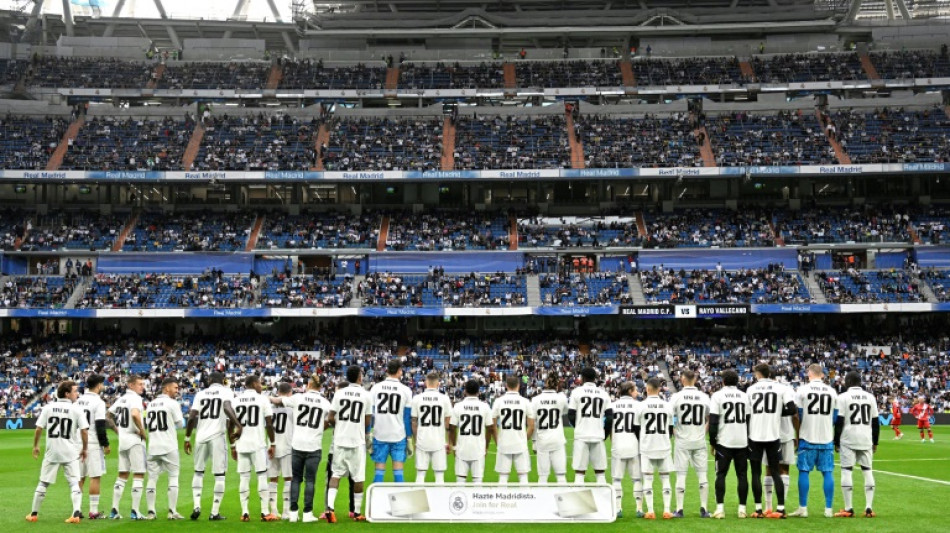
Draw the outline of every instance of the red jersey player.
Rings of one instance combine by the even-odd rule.
[[[921,438],[921,442],[925,442],[924,434],[926,429],[931,442],[934,443],[933,433],[931,427],[930,419],[934,414],[934,409],[926,401],[925,397],[920,397],[916,399],[914,404],[910,411],[911,413],[918,421],[917,425]]]
[[[895,434],[894,440],[899,440],[904,436],[900,429],[902,413],[901,406],[898,397],[893,397],[891,404],[891,411],[892,417],[891,422],[891,426]]]

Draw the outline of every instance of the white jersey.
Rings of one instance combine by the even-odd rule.
[[[365,436],[366,432],[365,417],[371,414],[372,400],[369,393],[360,384],[351,384],[350,386],[337,390],[333,398],[331,409],[335,414],[336,421],[333,434],[333,444],[338,447],[345,448],[353,448],[364,447],[366,443]]]
[[[295,424],[292,417],[293,411],[286,407],[273,407],[273,422],[275,433],[275,457],[279,458],[284,457],[292,453],[292,440],[294,432]],[[323,412],[323,418],[325,418],[329,411],[329,402],[327,402],[326,408]]]
[[[373,427],[374,438],[379,441],[390,443],[405,441],[408,432],[405,423],[405,410],[411,408],[412,393],[409,388],[394,378],[388,378],[383,381],[375,384],[370,390],[374,418]]]
[[[858,387],[852,387],[837,397],[837,404],[838,416],[843,418],[844,424],[840,444],[845,447],[854,450],[871,450],[873,446],[872,422],[878,419],[879,413],[876,400],[872,394]]]
[[[285,409],[282,410],[285,417],[285,436],[289,430],[291,449],[310,453],[322,449],[322,444],[325,427],[325,421],[331,409],[330,402],[321,394],[313,389],[305,392],[288,397],[281,397]],[[277,423],[275,414],[275,434]]]
[[[530,401],[536,420],[535,443],[534,447],[535,451],[554,451],[564,449],[566,444],[566,439],[564,433],[564,425],[562,421],[568,410],[568,399],[564,394],[551,390],[544,390]]]
[[[792,441],[796,438],[796,435],[793,423],[793,417],[789,416],[785,416],[781,418],[780,429],[780,441],[784,443]]]
[[[82,449],[81,430],[90,428],[83,411],[83,410],[67,399],[57,399],[55,402],[48,404],[42,408],[40,415],[36,422],[37,427],[45,429],[46,437],[46,448],[44,461],[52,463],[67,463],[78,460]]]
[[[800,439],[811,444],[831,444],[834,439],[834,419],[837,401],[837,395],[834,389],[820,380],[815,380],[801,386],[797,391],[795,397],[796,406],[799,410],[801,420],[799,432]]]
[[[142,417],[144,412],[144,403],[140,395],[129,389],[126,393],[114,402],[109,411],[113,416],[118,430],[119,450],[124,451],[136,445],[145,443],[138,433],[138,429],[132,419],[133,412],[137,410]]]
[[[569,409],[575,410],[574,441],[591,442],[605,442],[604,422],[603,417],[611,402],[609,395],[601,388],[589,381],[571,392],[569,404]]]
[[[641,455],[651,459],[662,459],[670,456],[671,450],[671,427],[673,423],[674,413],[672,407],[669,403],[658,396],[648,396],[641,404],[637,416],[638,426],[640,426],[640,438],[639,443]]]
[[[203,443],[226,435],[227,429],[227,418],[222,407],[229,402],[233,404],[235,397],[233,391],[221,384],[212,384],[211,386],[197,393],[194,398],[192,408],[197,410],[199,414],[196,429],[196,442]]]
[[[86,392],[74,403],[83,410],[86,420],[89,425],[90,429],[94,429],[97,421],[106,421],[106,404],[97,393],[90,392]],[[95,431],[90,431],[88,442],[88,450],[96,450],[100,448],[100,444],[97,436],[93,434]]]
[[[486,430],[493,425],[492,416],[492,411],[488,404],[475,397],[467,397],[455,404],[453,411],[452,425],[458,428],[455,453],[458,460],[470,461],[483,459],[486,454]]]
[[[233,407],[243,428],[242,434],[235,444],[236,451],[240,453],[251,453],[267,447],[269,442],[266,421],[267,417],[273,417],[273,411],[269,399],[252,389],[248,389],[236,397]]]
[[[178,431],[183,425],[183,416],[181,406],[179,402],[164,394],[157,397],[149,403],[145,413],[145,424],[148,431],[148,456],[161,456],[179,449]]]
[[[674,432],[677,447],[684,449],[701,449],[706,447],[706,431],[707,417],[710,410],[710,400],[708,395],[694,387],[686,387],[672,396],[671,401],[676,418],[676,423]]]
[[[417,420],[416,448],[421,451],[435,451],[444,450],[446,445],[446,418],[452,419],[452,405],[449,397],[435,389],[426,389],[423,393],[414,397],[411,402],[411,417]]]
[[[492,407],[492,416],[498,432],[497,453],[515,454],[528,452],[527,437],[527,420],[534,418],[530,402],[517,392],[510,391],[495,400]]]
[[[634,430],[634,426],[638,425],[637,416],[640,410],[640,402],[626,395],[613,402],[611,406],[613,418],[612,424],[611,451],[612,456],[625,459],[637,457],[639,453],[639,441]]]
[[[718,445],[726,448],[739,449],[748,447],[748,417],[751,412],[751,404],[746,393],[733,386],[728,386],[714,393],[710,402],[710,415],[719,415],[716,439]]]
[[[788,386],[769,379],[761,379],[748,388],[747,392],[751,406],[749,429],[749,440],[760,442],[780,441],[781,431],[781,420],[784,406],[790,402],[794,402],[794,391]]]

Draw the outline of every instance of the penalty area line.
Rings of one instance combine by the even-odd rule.
[[[881,470],[874,469],[874,473],[880,473],[900,477],[929,482],[941,484],[950,486],[950,481],[941,480],[917,476],[900,473]]]

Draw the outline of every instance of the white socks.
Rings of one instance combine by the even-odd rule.
[[[38,513],[41,506],[45,498],[48,485],[42,481],[38,483],[34,496],[32,507],[32,512]]]
[[[670,512],[670,505],[672,497],[670,479],[670,473],[661,473],[660,475],[662,484],[663,496],[664,512]]]
[[[198,472],[196,471],[193,476],[192,482],[193,504],[193,508],[200,509],[201,505],[203,486],[203,482],[204,472]]]
[[[212,505],[212,515],[216,515],[220,513],[220,508],[225,492],[225,476],[219,476],[215,476],[214,490],[213,495],[214,497]]]
[[[119,478],[117,478],[114,485],[113,496],[112,508],[118,510],[119,508],[119,503],[123,496],[127,480]]]
[[[686,489],[686,478],[687,472],[683,471],[684,472],[677,471],[676,476],[675,488],[676,492],[676,510],[682,510],[684,502]]]
[[[137,514],[141,514],[139,509],[143,493],[143,489],[144,481],[142,478],[136,477],[133,481],[131,493],[132,499],[132,510],[136,512]]]

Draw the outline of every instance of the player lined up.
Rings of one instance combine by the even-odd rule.
[[[598,384],[596,370],[585,367],[579,375],[583,383],[568,398],[559,391],[559,376],[548,375],[543,391],[530,401],[519,394],[522,382],[516,375],[506,377],[506,392],[489,405],[479,399],[480,382],[465,383],[465,398],[454,405],[441,391],[438,373],[427,375],[425,391],[414,397],[403,383],[398,360],[387,366],[387,379],[365,390],[362,369],[352,365],[330,403],[322,394],[320,376],[312,376],[304,393],[293,394],[290,384],[281,383],[274,398],[265,397],[259,376],[246,377],[241,395],[227,387],[222,372],[209,374],[209,387],[196,394],[185,426],[178,398],[179,384],[169,378],[146,410],[142,395],[144,380],[130,376],[126,392],[109,410],[98,396],[104,379],[92,375],[80,399],[76,383],[63,383],[57,391],[58,401],[44,410],[36,425],[34,456],[39,456],[39,437],[46,432],[47,450],[29,521],[36,521],[47,488],[62,467],[70,486],[74,510],[67,523],[81,520],[81,480],[90,479],[89,519],[99,519],[99,486],[110,447],[106,431],[109,426],[119,434],[119,463],[109,518],[117,519],[127,480],[133,478],[130,519],[156,519],[157,478],[168,474],[168,519],[182,519],[177,510],[179,469],[178,430],[185,427],[185,454],[194,454],[192,521],[200,518],[205,469],[210,461],[214,482],[210,520],[219,521],[229,456],[237,462],[242,521],[250,521],[250,479],[256,473],[261,521],[337,522],[334,507],[341,478],[350,478],[350,518],[361,522],[367,452],[375,463],[375,481],[382,481],[390,457],[395,480],[402,481],[404,460],[415,449],[417,478],[422,481],[431,467],[435,482],[444,483],[449,454],[455,454],[456,482],[483,482],[487,449],[494,439],[497,450],[495,469],[501,484],[506,484],[513,468],[519,483],[527,483],[531,465],[529,442],[533,441],[539,482],[567,483],[566,425],[574,426],[573,461],[576,483],[583,483],[590,468],[597,482],[615,484],[618,510],[621,506],[624,479],[632,480],[637,516],[655,520],[654,477],[661,477],[663,518],[683,518],[688,469],[697,473],[701,518],[725,518],[726,475],[735,468],[739,501],[738,518],[806,517],[810,470],[822,471],[826,516],[854,517],[852,475],[855,464],[864,471],[866,502],[864,516],[873,517],[874,480],[870,470],[880,431],[876,401],[861,388],[860,374],[848,373],[842,395],[826,384],[821,366],[808,367],[809,383],[796,390],[772,379],[769,365],[754,366],[755,383],[743,393],[735,370],[722,372],[723,387],[710,398],[695,387],[697,375],[688,369],[680,377],[683,388],[667,401],[660,396],[662,383],[657,377],[646,381],[646,398],[640,401],[634,383],[621,383],[616,401]],[[318,518],[314,513],[315,481],[322,457],[324,431],[333,430],[327,466],[326,508]],[[785,514],[789,466],[794,458],[799,471],[799,506],[797,511]],[[840,452],[845,510],[832,512],[834,451]],[[706,432],[715,455],[715,512],[708,512]],[[611,438],[612,480],[607,479],[606,439]],[[747,513],[750,465],[755,511]],[[282,513],[278,513],[278,480],[283,479]],[[675,510],[670,475],[676,471]],[[143,491],[146,495],[147,513],[139,511]],[[299,506],[301,483],[304,487],[302,518]],[[765,487],[762,483],[763,462],[767,466]],[[90,427],[97,433],[90,443]],[[778,501],[772,510],[772,493]]]

